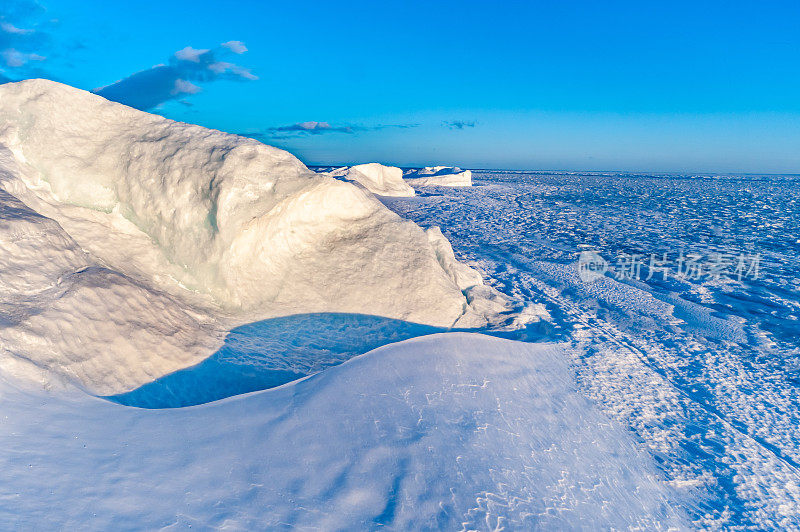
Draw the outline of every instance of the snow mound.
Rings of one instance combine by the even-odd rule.
[[[469,170],[463,170],[458,167],[435,166],[409,171],[405,176],[406,182],[415,186],[436,186],[467,187],[472,186],[472,172]]]
[[[401,169],[396,167],[385,166],[378,163],[370,163],[349,167],[343,167],[330,172],[330,176],[340,177],[348,181],[358,183],[374,194],[383,196],[410,197],[415,195],[414,189],[403,181],[403,173]]]
[[[631,530],[688,529],[670,488],[658,480],[653,462],[636,447],[630,435],[602,415],[576,391],[564,352],[552,345],[524,344],[472,334],[455,333],[426,337],[383,347],[312,377],[278,388],[191,408],[160,410],[133,409],[90,397],[20,389],[0,379],[4,430],[0,431],[0,470],[0,529],[217,529],[244,530],[280,528],[334,530],[388,529],[395,530]]]
[[[355,185],[312,172],[291,154],[249,139],[154,116],[52,81],[31,80],[0,86],[0,306],[0,367],[51,383],[51,377],[74,382],[93,393],[108,395],[126,392],[169,373],[198,363],[221,347],[226,330],[242,324],[274,317],[321,312],[365,314],[436,326],[481,327],[496,320],[484,294],[478,302],[470,285],[481,276],[457,261],[446,243],[387,209],[375,196]]]
[[[11,149],[21,178],[2,185],[34,210],[59,222],[79,245],[115,269],[148,279],[172,277],[194,291],[210,294],[223,308],[257,312],[259,316],[318,311],[360,312],[437,325],[451,325],[463,315],[466,298],[441,267],[423,230],[386,209],[376,198],[354,186],[312,172],[291,154],[246,138],[172,121],[107,101],[99,96],[49,81],[31,80],[0,86],[0,143]],[[126,254],[127,243],[134,242],[143,249]]]
[[[35,212],[6,192],[0,189],[0,369],[47,383],[55,376],[79,384],[92,393],[115,393],[143,384],[175,370],[197,362],[218,348],[224,334],[209,316],[190,308],[173,297],[104,267],[81,249],[58,223]]]

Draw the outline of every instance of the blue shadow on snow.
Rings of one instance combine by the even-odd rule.
[[[215,353],[197,365],[171,373],[129,392],[104,398],[123,405],[155,409],[197,405],[231,396],[274,387],[320,371],[383,345],[419,336],[445,331],[445,329],[376,316],[340,313],[319,313],[288,316],[256,322],[235,328],[229,332],[222,347]]]
[[[416,337],[440,332],[469,331],[522,341],[538,341],[552,337],[553,333],[541,321],[521,330],[506,332],[470,329],[450,329],[430,326],[377,316],[345,313],[312,313],[269,319],[237,327],[229,332],[222,347],[208,358],[196,365],[173,372],[129,392],[104,397],[109,400],[127,406],[152,409],[173,408],[197,405],[236,395],[275,387],[318,372],[384,345]]]

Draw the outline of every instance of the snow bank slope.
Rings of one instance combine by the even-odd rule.
[[[401,168],[385,166],[378,163],[369,163],[355,166],[342,168],[331,171],[330,175],[359,183],[372,193],[384,196],[411,197],[415,195],[414,189],[403,181],[403,173]]]
[[[435,166],[413,171],[406,174],[406,182],[416,186],[442,186],[465,187],[472,186],[472,172],[469,170],[463,170],[457,167]]]
[[[4,179],[2,186],[34,210],[59,222],[79,246],[113,269],[168,289],[177,283],[213,297],[224,308],[260,318],[303,312],[358,312],[447,327],[462,318],[461,325],[481,325],[482,319],[461,316],[468,310],[466,298],[441,266],[423,230],[386,209],[376,198],[352,185],[313,173],[289,153],[248,139],[144,113],[73,88],[43,79],[0,85],[0,142],[14,153],[15,179]]]
[[[33,211],[15,197],[0,189],[0,371],[22,375],[50,384],[56,376],[81,385],[93,393],[115,393],[133,388],[203,359],[220,346],[224,333],[211,317],[160,291],[105,267],[82,250],[58,223]]]
[[[670,493],[654,477],[654,468],[635,448],[628,435],[611,424],[574,390],[563,352],[551,346],[516,343],[472,334],[445,334],[389,345],[308,379],[275,389],[191,408],[154,411],[133,409],[87,397],[60,397],[10,388],[0,380],[4,430],[0,431],[0,470],[0,528],[85,530],[187,528],[244,530],[280,528],[357,530],[387,527],[394,530],[531,529],[666,529],[669,524],[687,528],[670,507]]]

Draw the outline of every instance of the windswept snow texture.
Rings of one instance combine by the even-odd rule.
[[[0,436],[0,529],[67,530],[196,529],[261,530],[284,528],[324,530],[541,530],[659,529],[686,524],[674,507],[673,490],[658,481],[653,464],[643,458],[625,431],[612,424],[576,391],[564,352],[554,347],[458,333],[425,337],[387,346],[310,378],[280,388],[186,409],[137,410],[87,396],[51,395],[17,389],[0,380],[4,424]]]
[[[387,166],[376,163],[370,163],[341,168],[331,171],[330,175],[344,179],[348,181],[359,183],[372,193],[383,196],[390,196],[411,197],[415,195],[414,189],[403,180],[403,172],[400,168]]]
[[[604,412],[627,427],[656,460],[663,475],[694,504],[688,508],[696,528],[800,530],[800,202],[800,176],[709,176],[504,172],[476,172],[474,189],[431,189],[415,198],[384,200],[392,208],[422,225],[440,225],[459,256],[479,265],[500,290],[529,302],[544,304],[551,318],[550,338],[568,340],[581,391],[593,399]],[[665,280],[659,270],[647,280],[650,253],[676,261],[681,251],[713,258],[713,254],[761,254],[760,276],[738,278],[732,265],[727,275]],[[621,254],[645,256],[639,280],[627,280],[608,273],[599,281],[587,284],[580,279],[575,264],[582,245],[591,246],[618,268]]]
[[[419,169],[415,169],[407,171],[404,176],[407,183],[417,187],[428,186],[467,187],[472,186],[472,172],[469,170],[463,170],[457,167],[435,166]]]

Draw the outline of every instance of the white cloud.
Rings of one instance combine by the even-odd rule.
[[[328,129],[332,128],[328,122],[308,121],[297,124],[300,128],[305,130]]]
[[[248,69],[244,68],[237,65],[232,66],[231,71],[238,76],[244,79],[251,80],[255,80],[260,79],[255,75]]]
[[[250,70],[225,59],[235,53],[230,46],[240,41],[232,41],[211,49],[198,49],[188,46],[174,53],[167,64],[161,64],[132,74],[112,84],[95,90],[95,93],[112,100],[143,110],[156,108],[164,102],[200,92],[202,84],[223,80],[241,81],[258,79]]]
[[[256,80],[259,78],[248,69],[229,62],[220,62],[214,62],[208,65],[208,69],[216,74],[223,74],[229,71],[233,74],[247,80]]]
[[[30,61],[42,61],[46,59],[46,57],[33,53],[24,53],[12,48],[1,51],[0,53],[6,65],[6,66],[14,68],[23,66]]]
[[[248,49],[242,41],[237,41],[229,41],[221,44],[221,46],[225,47],[237,54],[242,54],[248,51]]]
[[[30,34],[35,31],[31,29],[22,29],[17,27],[10,23],[6,22],[0,22],[0,30],[6,33],[17,35],[25,35]]]
[[[200,63],[200,56],[204,55],[210,51],[209,49],[195,49],[190,46],[188,46],[183,49],[178,51],[174,54],[177,59],[196,63]]]
[[[221,74],[225,72],[234,66],[234,64],[227,62],[215,62],[208,65],[208,69],[217,74]]]

